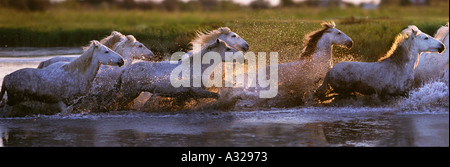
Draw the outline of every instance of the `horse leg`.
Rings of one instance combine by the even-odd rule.
[[[312,106],[315,102],[314,98],[314,94],[312,90],[310,91],[305,92],[305,93],[302,99],[304,105],[308,106]]]
[[[131,91],[123,92],[122,91],[122,95],[118,97],[117,101],[119,109],[124,109],[129,107],[130,103],[132,103],[135,98],[139,96],[140,92],[141,91],[135,91],[129,90]]]
[[[330,84],[329,83],[329,77],[328,73],[327,73],[323,80],[323,82],[321,86],[313,93],[313,98],[318,101],[326,101],[332,98],[334,97],[327,97],[327,95],[332,93],[332,88]]]
[[[142,111],[146,110],[146,108],[149,108],[147,107],[152,106],[151,108],[153,108],[154,105],[151,103],[154,103],[154,100],[158,100],[157,98],[157,94],[153,93],[151,93],[147,100],[145,102],[140,108],[139,110]]]
[[[315,101],[323,102],[326,101],[330,100],[334,98],[336,99],[340,94],[331,89],[331,86],[330,88],[326,88],[326,90],[322,92],[317,92],[313,94],[313,97]],[[321,91],[324,89],[320,90]]]
[[[6,89],[5,80],[3,80],[1,89],[0,94],[0,102],[4,101],[3,100],[3,97],[6,91]]]
[[[220,97],[218,93],[211,92],[203,89],[201,88],[195,88],[191,89],[191,95],[192,95],[196,98],[213,98],[218,99]]]
[[[349,99],[347,98],[351,98],[354,96],[350,94],[352,93],[351,92],[341,91],[336,91],[337,95],[333,96],[335,99],[334,99],[335,101]]]
[[[392,97],[399,96],[399,95],[403,97],[407,97],[406,98],[410,95],[409,94],[405,92],[406,93],[398,94],[378,94],[378,97],[382,103],[385,103],[390,101]]]
[[[13,95],[11,94],[13,93],[8,93],[7,95],[8,99],[7,97],[7,102],[6,104],[10,106],[14,106],[16,104],[21,102],[21,100],[17,98]]]

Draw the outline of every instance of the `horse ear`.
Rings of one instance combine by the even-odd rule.
[[[132,40],[134,37],[131,35],[127,35],[127,39],[130,40]]]
[[[136,41],[135,37],[132,35],[127,35],[126,38],[127,38],[127,42],[131,45],[133,45]]]
[[[227,27],[221,27],[217,29],[222,33],[224,33],[228,34],[231,30]]]
[[[413,29],[411,31],[411,35],[410,35],[412,39],[415,39],[413,38],[417,36],[417,31]]]
[[[93,41],[94,47],[97,48],[99,47],[99,42],[97,41]]]
[[[117,36],[121,36],[122,34],[120,32],[116,31],[112,31],[111,35]]]

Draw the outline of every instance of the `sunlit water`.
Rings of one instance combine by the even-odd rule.
[[[170,112],[154,113],[131,111],[118,111],[98,114],[44,115],[39,115],[17,118],[0,118],[0,146],[445,146],[449,147],[449,126],[448,87],[440,83],[434,83],[414,92],[408,99],[398,99],[393,105],[378,107],[358,106],[348,107],[302,107],[283,109],[275,109],[243,111],[209,111]],[[40,61],[48,59],[53,56],[37,56],[30,53],[26,53],[20,57],[0,57],[0,83],[4,76],[20,68],[37,67]]]

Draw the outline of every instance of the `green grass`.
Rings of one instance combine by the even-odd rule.
[[[302,47],[303,36],[309,32],[320,28],[319,23],[325,20],[334,20],[337,24],[337,28],[343,31],[354,40],[355,44],[351,50],[340,48],[334,49],[335,61],[348,58],[363,61],[375,61],[387,51],[392,43],[396,34],[409,25],[417,25],[423,32],[433,35],[438,28],[449,21],[448,15],[449,9],[448,4],[428,7],[387,7],[376,10],[364,10],[357,8],[340,9],[336,8],[327,9],[319,8],[295,8],[289,9],[251,10],[212,12],[176,12],[172,13],[161,11],[131,11],[89,10],[85,11],[54,9],[44,12],[20,12],[8,9],[0,9],[0,47],[18,47],[22,46],[41,47],[70,46],[82,46],[94,39],[100,39],[110,34],[113,29],[126,34],[131,34],[150,48],[155,53],[163,56],[167,56],[176,51],[187,51],[189,47],[188,43],[192,38],[195,32],[199,30],[210,30],[223,26],[227,26],[246,40],[250,45],[252,51],[275,51],[279,52],[280,64],[297,59]]]

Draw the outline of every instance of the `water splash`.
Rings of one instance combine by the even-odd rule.
[[[449,101],[449,89],[448,85],[439,81],[428,83],[421,87],[410,92],[408,97],[399,99],[396,105],[402,110],[411,110],[426,111],[435,110],[435,108],[446,108],[448,113]]]

